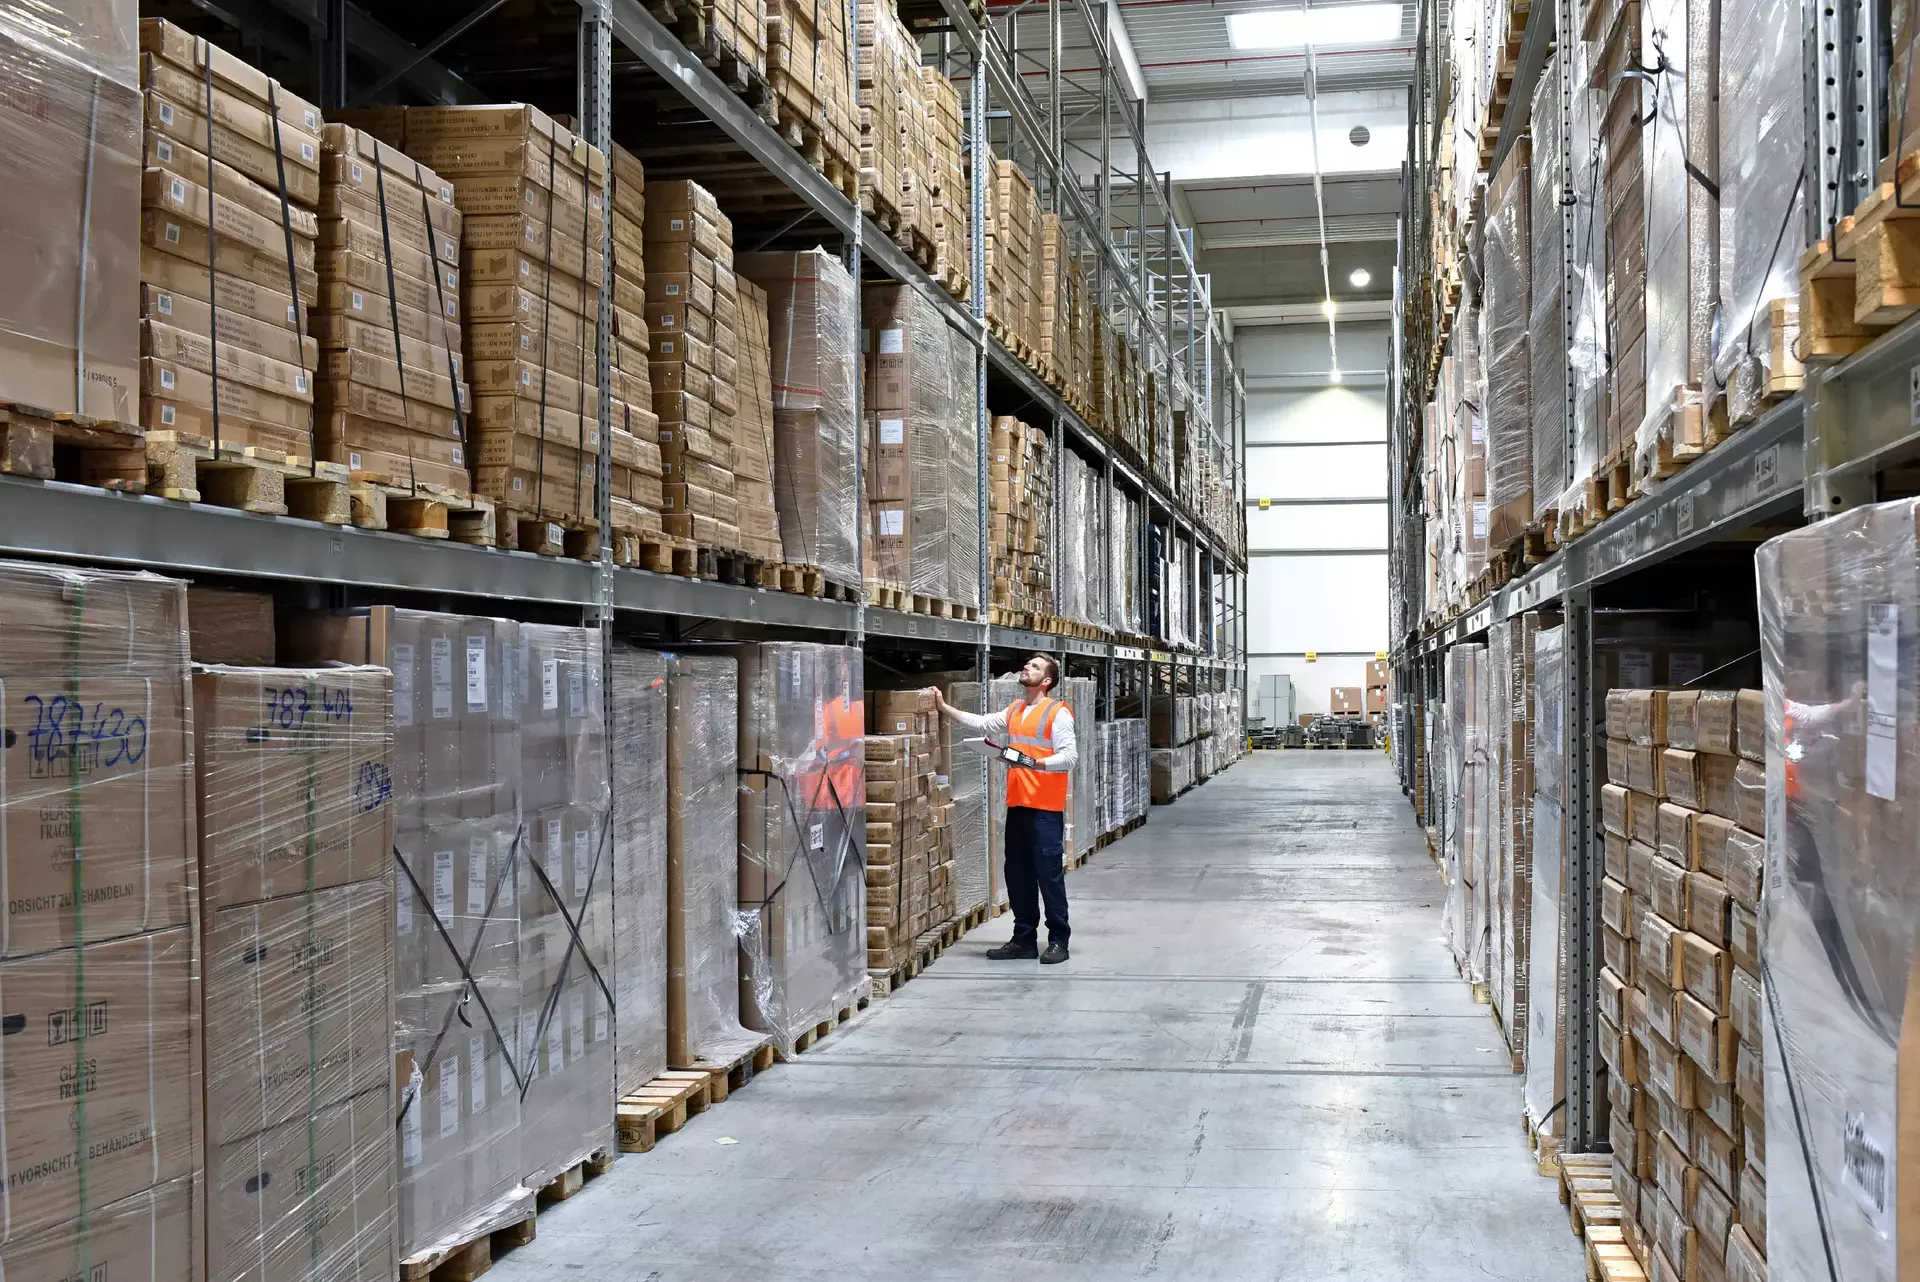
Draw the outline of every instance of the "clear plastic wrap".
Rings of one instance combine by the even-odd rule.
[[[772,374],[776,458],[774,483],[785,557],[790,564],[818,566],[830,580],[851,585],[861,581],[856,546],[860,499],[855,482],[860,425],[855,414],[858,343],[854,328],[857,296],[851,278],[839,260],[821,248],[798,253],[757,253],[736,255],[736,270],[767,291],[773,361]]]
[[[520,1162],[525,1186],[538,1190],[594,1152],[613,1152],[614,1000],[611,963],[613,858],[601,635],[598,629],[522,624],[506,662],[502,697],[514,703],[519,717],[522,812],[519,870],[519,943],[522,992],[517,1062],[522,1068]]]
[[[1562,185],[1561,54],[1555,52],[1542,72],[1536,90],[1530,129],[1532,150],[1530,176],[1530,285],[1529,364],[1533,522],[1550,520],[1571,480],[1568,468],[1565,333],[1562,307],[1565,300]]]
[[[948,508],[949,570],[947,600],[969,607],[981,606],[981,518],[978,453],[980,449],[976,349],[943,321],[941,325],[946,340],[952,403],[946,436],[950,461],[946,484]]]
[[[194,672],[194,716],[202,881],[209,1276],[216,1281],[272,1278],[307,1271],[374,1282],[398,1269],[393,1092],[395,908],[392,850],[392,677],[383,667],[299,669],[207,667]],[[250,1185],[274,1190],[265,1198],[250,1195]]]
[[[522,1093],[529,1081],[519,1050],[526,1025],[520,940],[521,903],[531,846],[521,827],[521,738],[520,625],[513,621],[376,608],[289,620],[281,630],[282,648],[293,661],[381,665],[393,672],[393,781],[395,953],[394,1048],[396,1055],[400,1258],[404,1263],[452,1249],[532,1214],[534,1196],[521,1157]]]
[[[202,1164],[201,1009],[195,940],[200,918],[185,585],[156,577],[0,561],[8,627],[0,638],[0,854],[9,897],[0,981],[10,1031],[5,1062],[6,1213],[0,1262],[24,1275],[67,1276],[72,1257],[93,1269],[113,1260],[129,1273],[148,1267],[149,1249],[163,1270],[179,1262],[179,1250],[148,1242],[146,1204],[179,1205],[167,1181],[188,1181]],[[81,1061],[87,1065],[84,1109],[75,1108],[72,1076]],[[190,1226],[199,1208],[188,1200],[178,1213]],[[137,1251],[125,1240],[140,1225]]]
[[[990,848],[990,867],[993,903],[1004,907],[1008,902],[1004,873],[1005,825],[1007,802],[1007,771],[990,767],[988,774],[988,800],[987,807]],[[1026,696],[1015,676],[996,677],[987,684],[986,711],[1004,710]]]
[[[1067,677],[1061,683],[1057,696],[1074,716],[1076,736],[1076,763],[1069,773],[1069,797],[1067,813],[1071,834],[1064,848],[1068,857],[1090,849],[1101,832],[1098,819],[1098,808],[1101,780],[1097,747],[1096,684],[1089,678]]]
[[[666,1071],[667,913],[667,659],[657,652],[620,645],[612,655],[613,780],[615,796],[611,884],[613,985],[615,998],[616,1096],[627,1096]]]
[[[1572,255],[1567,262],[1569,328],[1565,348],[1572,393],[1572,425],[1569,482],[1555,504],[1563,513],[1584,506],[1587,481],[1598,468],[1605,449],[1606,414],[1602,403],[1607,377],[1606,227],[1601,158],[1602,94],[1592,86],[1592,43],[1575,39],[1560,46],[1568,57],[1569,133],[1560,141],[1566,150],[1572,185],[1561,197],[1570,203]]]
[[[140,371],[139,289],[141,244],[142,135],[137,6],[130,0],[59,6],[8,0],[0,5],[0,80],[10,87],[0,106],[0,134],[13,182],[4,223],[9,250],[0,269],[0,400],[131,424],[139,421]]]
[[[946,740],[953,810],[952,839],[955,863],[953,889],[955,914],[963,915],[987,903],[991,892],[991,855],[988,842],[988,762],[984,757],[960,745],[969,734],[958,722],[943,721],[942,731]],[[984,714],[980,682],[951,682],[945,698],[958,710]]]
[[[1916,923],[1920,921],[1920,863],[1916,863],[1915,783],[1920,773],[1920,707],[1915,704],[1920,645],[1920,502],[1905,500],[1854,510],[1763,544],[1756,562],[1766,709],[1766,861],[1758,946],[1770,1044],[1763,1055],[1766,1132],[1774,1151],[1767,1163],[1765,1251],[1772,1276],[1893,1280],[1911,1258],[1917,1232],[1913,1188],[1920,1179],[1920,1148],[1910,1111],[1920,1086],[1920,986],[1915,983]]]
[[[1486,646],[1461,644],[1448,651],[1447,687],[1453,803],[1447,848],[1448,896],[1443,917],[1447,936],[1461,974],[1474,983],[1485,982],[1488,935],[1489,846],[1493,825],[1493,774],[1488,732],[1489,720]]]
[[[1488,185],[1483,274],[1484,294],[1480,315],[1485,334],[1485,460],[1489,554],[1501,551],[1523,536],[1534,515],[1533,481],[1530,328],[1532,309],[1530,148],[1524,137],[1509,152],[1504,165]]]
[[[1805,120],[1802,82],[1805,61],[1799,27],[1778,0],[1723,0],[1720,17],[1719,142],[1719,310],[1714,327],[1713,386],[1726,389],[1730,423],[1744,423],[1765,400],[1800,386],[1801,366],[1793,351],[1798,332],[1798,263],[1805,240]]]
[[[674,653],[667,655],[668,729],[668,848],[667,871],[668,939],[667,1058],[671,1068],[690,1068],[699,1063],[729,1065],[765,1043],[765,1035],[747,1031],[740,1019],[740,943],[745,924],[738,915],[738,668],[734,658],[712,654]]]
[[[1484,736],[1490,781],[1487,800],[1488,826],[1485,881],[1478,889],[1486,916],[1486,974],[1490,999],[1501,1030],[1513,1028],[1511,983],[1514,971],[1506,925],[1511,907],[1511,877],[1518,846],[1514,820],[1523,807],[1530,821],[1530,807],[1524,807],[1524,795],[1516,797],[1508,787],[1514,745],[1510,731],[1512,717],[1510,672],[1514,657],[1512,630],[1505,622],[1490,627],[1484,661],[1486,722]]]
[[[739,1006],[748,1027],[771,1034],[782,1054],[791,1054],[795,1038],[853,1005],[866,982],[864,742],[866,723],[862,686],[862,654],[857,648],[779,642],[731,648],[739,667],[739,928],[744,955]]]

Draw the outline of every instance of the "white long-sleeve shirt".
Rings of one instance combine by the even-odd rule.
[[[1038,761],[1042,772],[1068,773],[1077,761],[1077,744],[1074,718],[1070,709],[1063,702],[1059,712],[1053,720],[1052,733],[1053,754]],[[955,709],[955,718],[963,727],[990,735],[1005,735],[1009,729],[1007,709],[982,715],[965,712]]]

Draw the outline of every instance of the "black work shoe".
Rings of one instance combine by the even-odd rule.
[[[1057,964],[1067,961],[1070,955],[1067,945],[1059,940],[1050,940],[1045,952],[1039,959],[1042,964]]]
[[[988,950],[985,955],[990,960],[1033,960],[1039,955],[1035,939],[1017,937],[1005,943]]]

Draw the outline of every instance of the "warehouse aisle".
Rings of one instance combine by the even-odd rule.
[[[628,1157],[571,1201],[540,1214],[538,1240],[495,1265],[500,1282],[588,1277],[646,1282],[860,1282],[1300,1279],[1381,1282],[1580,1278],[1583,1264],[1551,1181],[1533,1174],[1520,1123],[1521,1082],[1508,1072],[1490,1016],[1455,975],[1441,936],[1441,886],[1386,758],[1376,753],[1293,752],[1252,755],[1068,877],[1076,956],[1064,967],[988,962],[980,954],[1008,933],[1006,918],[979,928],[924,975],[792,1064],[778,1067],[647,1154]]]

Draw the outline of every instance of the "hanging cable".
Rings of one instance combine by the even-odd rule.
[[[1341,380],[1337,348],[1335,306],[1331,290],[1321,159],[1318,144],[1319,120],[1318,116],[1315,49],[1309,37],[1305,44],[1306,65],[1304,83],[1310,118],[1310,143],[1312,159],[1312,179],[1318,229],[1319,257],[1323,283],[1323,309],[1327,319],[1331,378],[1336,384]],[[1310,0],[1302,0],[1302,30],[1310,30],[1311,15]]]

